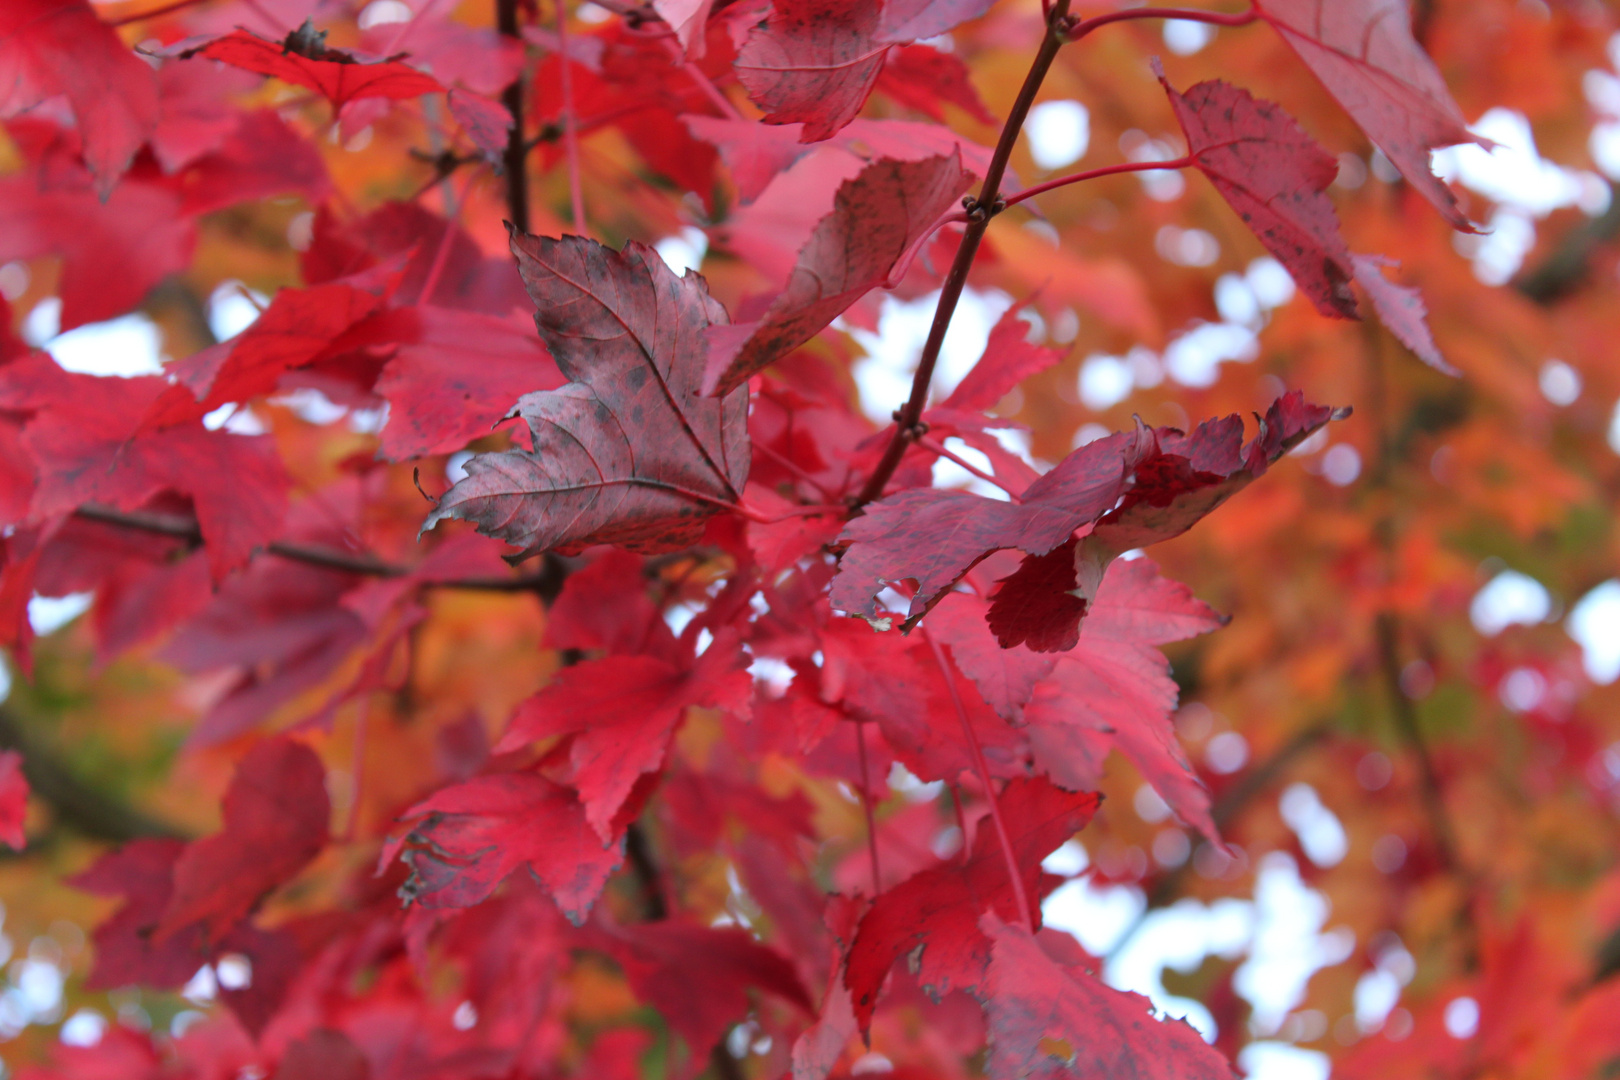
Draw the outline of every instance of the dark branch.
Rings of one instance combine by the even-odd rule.
[[[46,743],[30,733],[12,712],[0,707],[0,747],[20,752],[23,760],[23,772],[33,794],[52,808],[57,822],[89,838],[115,843],[125,843],[141,837],[184,838],[184,834],[173,826],[152,818],[93,787],[78,777]]]
[[[506,197],[509,221],[521,231],[527,232],[529,227],[527,161],[529,146],[524,137],[524,119],[525,81],[521,73],[517,80],[503,91],[501,100],[511,116],[513,122],[503,160],[507,191]],[[519,21],[519,0],[497,0],[497,19],[499,32],[506,37],[522,41]]]
[[[413,570],[409,566],[387,562],[370,555],[353,553],[323,546],[274,541],[264,547],[266,552],[281,558],[322,568],[368,576],[394,578],[407,576]],[[476,577],[421,582],[425,588],[499,592],[534,592],[547,604],[556,596],[567,570],[559,559],[548,555],[537,572],[522,576]],[[185,516],[146,511],[123,511],[91,502],[76,510],[77,515],[88,520],[174,537],[196,546],[203,541],[196,519]]]

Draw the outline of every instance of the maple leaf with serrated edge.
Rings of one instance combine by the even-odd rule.
[[[587,820],[606,844],[614,839],[614,820],[642,774],[660,771],[675,730],[692,706],[718,707],[740,717],[748,716],[753,684],[734,632],[728,630],[686,669],[653,656],[617,656],[576,664],[559,673],[550,684],[519,707],[495,751],[501,754],[547,736],[570,735],[569,757],[574,770],[572,781],[585,807]]]
[[[1297,390],[1273,402],[1255,438],[1244,446],[1242,418],[1206,421],[1190,435],[1169,427],[1113,434],[1078,449],[1022,492],[1017,502],[1002,502],[960,491],[911,489],[883,499],[847,525],[839,540],[848,545],[829,595],[835,608],[873,621],[879,617],[875,596],[888,584],[915,581],[906,624],[910,628],[972,567],[995,550],[1017,548],[1030,556],[1001,586],[1007,598],[999,614],[993,600],[990,617],[1004,646],[1022,643],[1033,633],[1039,646],[1055,650],[1071,637],[1049,607],[1029,603],[1040,593],[1039,582],[1053,581],[1053,560],[1041,558],[1068,542],[1077,528],[1092,527],[1073,555],[1078,600],[1091,599],[1109,562],[1122,552],[1177,536],[1264,472],[1269,464],[1330,420],[1349,413],[1306,404]],[[1085,607],[1053,598],[1076,631]]]
[[[409,832],[385,846],[380,864],[385,867],[398,856],[411,868],[411,876],[401,888],[401,897],[429,908],[469,907],[487,898],[511,873],[527,867],[573,924],[581,925],[609,877],[622,861],[623,841],[605,845],[585,820],[584,808],[571,790],[531,772],[490,774],[441,789],[400,816],[404,820],[419,819]]]
[[[1007,650],[1002,670],[970,647],[953,649],[953,657],[976,682],[975,670],[992,679],[1006,670],[1024,677],[1008,687],[1022,695],[1022,718],[1036,768],[1064,787],[1091,788],[1101,783],[1104,761],[1111,748],[1127,756],[1184,822],[1199,829],[1212,843],[1221,843],[1210,815],[1210,796],[1192,769],[1170,723],[1179,693],[1168,662],[1157,646],[1211,632],[1227,621],[1183,586],[1160,576],[1150,559],[1113,561],[1102,579],[1075,640],[1060,652],[1037,653],[1018,646]],[[930,617],[930,623],[949,606],[976,610],[984,604],[978,598],[954,595]],[[1031,683],[1037,656],[1051,665]]]
[[[832,211],[820,219],[800,252],[786,286],[758,321],[716,327],[709,334],[709,351],[704,378],[704,392],[723,395],[816,335],[859,298],[885,282],[919,239],[925,236],[968,186],[972,178],[962,167],[959,153],[913,161],[878,160],[839,187]]]
[[[1254,98],[1245,90],[1220,81],[1201,82],[1182,95],[1171,86],[1156,58],[1152,64],[1188,141],[1189,156],[1272,255],[1279,260],[1321,313],[1331,317],[1358,318],[1350,282],[1356,273],[1327,189],[1337,175],[1337,161],[1298,126],[1297,122],[1275,103]]]
[[[774,0],[767,22],[753,30],[737,57],[733,68],[752,100],[764,111],[764,121],[774,124],[803,123],[802,142],[825,140],[854,119],[879,78],[889,45],[877,42],[882,6],[867,0]]]
[[[950,991],[980,988],[990,956],[990,940],[979,930],[978,919],[987,908],[1014,920],[1020,918],[999,835],[987,814],[979,823],[971,858],[924,871],[879,895],[861,921],[850,952],[844,977],[861,1031],[869,1029],[879,990],[896,959],[913,954],[912,964],[923,986],[939,997]],[[1094,793],[1070,793],[1041,778],[1012,780],[998,798],[1027,896],[1036,897],[1042,859],[1090,822],[1102,798]],[[1039,908],[1027,914],[1038,926]]]
[[[985,1072],[993,1080],[1021,1080],[1028,1077],[1084,1078],[1093,1080],[1127,1076],[1149,1080],[1231,1080],[1233,1070],[1224,1057],[1184,1020],[1156,1018],[1152,1003],[1142,995],[1114,989],[1083,968],[1062,963],[1043,949],[1040,939],[988,912],[978,925],[992,943],[985,1008],[989,1026],[990,1052]]]
[[[1410,11],[1406,0],[1256,0],[1255,8],[1294,50],[1370,139],[1375,142],[1410,184],[1440,211],[1450,224],[1466,233],[1476,231],[1458,207],[1450,190],[1430,171],[1429,152],[1436,148],[1463,143],[1489,144],[1467,130],[1462,115],[1437,68],[1412,37]]]
[[[1382,323],[1397,339],[1428,365],[1445,374],[1456,377],[1462,374],[1444,358],[1434,340],[1427,322],[1427,308],[1418,289],[1390,282],[1381,269],[1390,261],[1381,257],[1357,254],[1353,258],[1356,280],[1372,301]]]
[[[284,41],[272,41],[242,29],[179,52],[181,60],[201,56],[314,90],[329,99],[335,112],[341,112],[350,101],[366,98],[405,99],[446,89],[429,74],[393,59],[364,64],[348,53],[324,47],[324,33],[314,34],[307,19],[303,28],[288,35]]]
[[[541,338],[569,383],[560,389],[525,395],[511,413],[526,421],[533,448],[473,456],[466,464],[467,476],[448,490],[423,525],[424,532],[446,517],[467,520],[483,531],[522,549],[514,561],[551,548],[571,552],[596,543],[614,543],[652,554],[688,546],[703,534],[706,518],[734,506],[745,484],[749,461],[746,388],[715,399],[699,394],[707,327],[725,321],[725,313],[695,273],[678,279],[654,250],[633,241],[622,253],[575,235],[556,240],[512,231],[510,243],[533,301]]]
[[[1033,344],[1029,339],[1031,327],[1021,316],[1032,301],[1025,301],[1009,308],[992,328],[981,357],[937,408],[973,413],[991,410],[1022,381],[1061,362],[1067,350]]]
[[[989,112],[972,83],[968,67],[960,57],[926,45],[914,44],[890,50],[876,85],[876,91],[903,105],[921,112],[940,123],[945,121],[944,104],[955,105],[977,121],[988,125],[996,123],[996,118]]]
[[[260,741],[241,761],[223,802],[224,830],[189,845],[174,867],[174,890],[155,933],[159,939],[193,924],[201,924],[208,939],[216,942],[256,905],[261,897],[300,870],[327,844],[330,809],[324,766],[311,748],[283,736]]]
[[[160,112],[157,76],[95,12],[87,0],[11,0],[0,6],[0,117],[15,116],[58,94],[67,95],[82,142],[85,163],[95,176],[97,194],[104,203],[119,178],[158,123]]]

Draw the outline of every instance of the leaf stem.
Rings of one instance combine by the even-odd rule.
[[[568,20],[566,0],[557,0],[557,22],[560,56],[559,74],[562,103],[563,138],[569,186],[573,226],[576,233],[584,235],[587,230],[580,169],[578,135],[575,123],[572,66],[567,25]]]
[[[857,749],[860,772],[860,792],[866,823],[868,851],[872,881],[872,893],[874,897],[880,895],[882,890],[874,808],[871,793],[867,749],[865,735],[865,722],[857,720],[855,724]]]
[[[1260,18],[1258,10],[1251,5],[1246,11],[1234,13],[1223,13],[1198,10],[1160,7],[1146,7],[1123,10],[1072,22],[1065,33],[1068,41],[1076,41],[1102,26],[1121,21],[1156,18],[1198,22],[1231,27],[1244,26]]]
[[[1003,817],[992,778],[978,738],[974,731],[955,683],[954,674],[941,646],[923,626],[921,633],[933,652],[960,722],[980,781],[984,788],[1019,912],[1020,923],[1027,932],[1033,935],[1035,931],[1032,910],[1018,866],[1010,835]],[[964,831],[963,844],[968,842]]]
[[[528,146],[524,137],[524,76],[520,73],[519,77],[502,92],[502,101],[513,121],[503,159],[507,190],[506,195],[508,217],[514,226],[524,232],[528,232],[530,219],[528,205],[527,161]],[[522,42],[519,20],[519,0],[497,0],[497,28],[503,36]]]
[[[1022,503],[1020,495],[990,474],[978,468],[948,449],[947,447],[928,436],[922,436],[915,441],[919,447],[957,465],[977,478],[993,485],[1007,494],[1013,503]]]
[[[1071,174],[1044,182],[1024,190],[1004,200],[1005,207],[1011,207],[1032,197],[1072,184],[1117,174],[1159,170],[1176,170],[1190,167],[1195,164],[1194,156],[1188,155],[1180,158],[1163,161],[1127,162]]]
[[[897,413],[897,427],[894,436],[854,502],[855,510],[880,497],[908,447],[920,433],[918,426],[944,339],[964,288],[977,251],[998,202],[999,191],[1012,152],[1044,78],[1067,38],[1061,28],[1069,25],[1069,0],[1055,0],[1049,11],[1044,36],[1022,86],[1004,124],[977,198],[967,204],[968,221],[955,258],[945,280],[907,401]]]

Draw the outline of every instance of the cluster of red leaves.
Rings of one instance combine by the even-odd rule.
[[[124,903],[97,931],[93,985],[175,987],[221,956],[246,957],[253,981],[223,994],[241,1027],[209,1025],[161,1050],[123,1030],[35,1075],[162,1076],[173,1058],[204,1076],[249,1067],[284,1077],[555,1075],[552,979],[576,949],[609,957],[684,1046],[674,1072],[693,1076],[731,1026],[751,1016],[802,1080],[841,1070],[852,1034],[882,1028],[886,1004],[966,991],[983,1004],[991,1074],[1222,1076],[1223,1060],[1189,1030],[1097,980],[1071,942],[1040,931],[1041,860],[1089,821],[1104,758],[1119,749],[1185,821],[1219,844],[1206,795],[1169,725],[1177,694],[1159,645],[1213,630],[1221,618],[1134,551],[1188,530],[1337,414],[1292,392],[1277,398],[1247,442],[1242,417],[1117,433],[1082,447],[1042,475],[1000,447],[989,408],[1060,354],[1028,343],[1018,309],[1004,317],[972,374],[913,431],[873,430],[807,344],[875,289],[933,273],[918,257],[973,183],[1006,162],[932,124],[856,119],[871,93],[936,117],[945,105],[986,116],[957,59],[921,43],[990,7],[960,0],[793,0],[725,5],[654,0],[673,42],[616,19],[574,48],[537,33],[543,89],[569,68],[576,123],[621,127],[655,168],[708,198],[718,152],[744,201],[723,242],[783,284],[730,314],[695,273],[678,278],[649,247],[511,233],[517,274],[450,222],[411,202],[317,214],[299,288],[282,290],[247,332],[174,363],[164,379],[67,375],[45,355],[8,341],[0,373],[0,466],[6,474],[0,640],[27,657],[29,596],[95,592],[94,635],[106,656],[155,640],[182,671],[232,673],[193,735],[199,745],[251,735],[316,687],[328,694],[300,723],[325,726],[343,705],[385,686],[433,587],[515,588],[491,540],[434,526],[455,519],[569,574],[549,612],[546,644],[577,659],[517,710],[496,745],[398,811],[378,874],[355,873],[340,903],[263,928],[255,913],[326,851],[364,841],[329,834],[324,764],[295,734],[254,740],[225,798],[223,830],[199,841],[142,841],[102,857],[77,884]],[[267,194],[329,195],[322,159],[278,114],[224,104],[245,70],[318,92],[338,113],[446,90],[461,139],[497,151],[513,119],[470,81],[330,48],[308,24],[278,43],[243,30],[133,56],[83,0],[24,0],[0,12],[1,111],[26,167],[0,182],[0,259],[60,255],[65,328],[123,312],[189,258],[197,216]],[[1333,163],[1280,107],[1217,81],[1168,94],[1196,165],[1326,315],[1355,316],[1354,279],[1419,355],[1438,363],[1416,302],[1345,245],[1325,194]],[[388,412],[378,456],[395,463],[457,451],[504,421],[523,421],[509,448],[478,453],[426,516],[423,553],[392,564],[356,547],[342,522],[378,489],[369,463],[295,502],[273,439],[205,425],[208,414],[302,388]],[[1466,228],[1425,164],[1429,147],[1467,138],[1436,75],[1388,4],[1265,1],[1258,8],[1416,185]],[[829,896],[808,846],[810,806],[760,785],[772,755],[877,799],[894,764],[983,807],[959,858],[883,851],[896,878],[873,877]],[[772,940],[699,922],[667,896],[638,825],[656,803],[667,851],[722,850],[777,932]],[[932,487],[933,441],[954,435],[987,455],[1005,500]],[[718,570],[699,610],[672,631],[654,557],[695,550]],[[724,734],[705,771],[670,767],[672,743],[697,713]],[[643,1045],[602,1034],[579,1075],[630,1075]],[[18,762],[0,757],[0,840],[20,840]],[[714,115],[712,79],[730,71],[763,116]],[[617,874],[635,879],[643,921],[613,915],[600,900]],[[466,1026],[435,987],[438,966],[453,968],[480,1021]],[[876,502],[856,500],[894,439],[907,445]],[[763,661],[794,674],[784,690],[748,674]],[[791,171],[797,186],[762,211],[768,181]],[[532,301],[539,341],[513,315]]]

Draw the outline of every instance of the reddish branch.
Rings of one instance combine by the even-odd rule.
[[[853,504],[858,508],[880,497],[910,444],[922,434],[919,424],[938,357],[977,251],[999,199],[1000,188],[1013,149],[1045,77],[1066,39],[1062,28],[1069,24],[1069,0],[1058,0],[1051,7],[1041,44],[1001,131],[977,199],[967,201],[968,219],[957,254],[944,282],[907,402],[896,414],[897,431]]]

